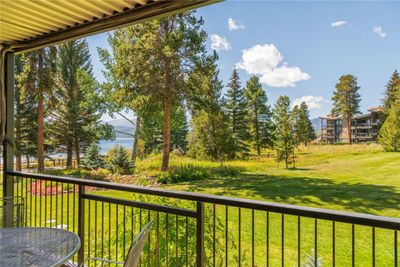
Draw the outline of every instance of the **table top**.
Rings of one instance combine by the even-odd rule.
[[[0,229],[0,267],[16,267],[35,266],[39,267],[50,266],[59,266],[64,263],[76,253],[80,246],[80,240],[78,236],[71,232],[65,230],[52,228],[35,228],[26,227],[22,228],[6,228]]]

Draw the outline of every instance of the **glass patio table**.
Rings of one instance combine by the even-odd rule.
[[[35,267],[59,266],[68,261],[78,250],[80,246],[80,240],[78,236],[71,232],[65,230],[52,228],[38,228],[25,227],[21,228],[4,228],[0,229],[0,267],[14,267],[37,266]]]

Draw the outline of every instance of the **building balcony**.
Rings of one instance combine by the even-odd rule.
[[[14,181],[13,195],[23,199],[24,226],[33,227],[54,227],[61,228],[77,233],[81,240],[81,248],[72,261],[81,263],[83,258],[98,257],[120,261],[124,259],[132,239],[148,221],[152,221],[153,225],[148,242],[141,256],[141,266],[292,266],[300,264],[309,256],[315,264],[322,259],[325,265],[345,266],[362,254],[364,263],[371,264],[383,260],[377,255],[385,255],[384,263],[397,261],[398,242],[397,233],[400,229],[400,220],[396,219],[356,213],[352,213],[220,196],[147,187],[129,185],[84,179],[15,172],[9,171],[6,176]],[[377,240],[385,240],[385,245],[376,245]],[[357,246],[361,243],[372,245],[362,248]]]

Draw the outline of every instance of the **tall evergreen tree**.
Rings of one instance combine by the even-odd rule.
[[[386,91],[385,89],[384,97],[382,100],[385,112],[388,113],[392,105],[395,103],[396,99],[396,95],[400,90],[400,76],[399,71],[395,70],[392,75],[390,80],[389,81],[386,86]]]
[[[234,142],[234,145],[232,149],[232,156],[236,157],[239,155],[246,155],[248,152],[247,144],[246,143],[249,139],[249,135],[248,131],[246,117],[247,119],[247,111],[246,102],[244,96],[244,91],[241,85],[239,75],[236,69],[234,69],[230,78],[230,82],[228,84],[228,88],[227,92],[225,96],[225,108],[229,118],[230,122],[230,128]]]
[[[273,129],[270,107],[267,104],[268,99],[257,76],[252,76],[247,83],[244,92],[244,97],[246,101],[248,112],[248,121],[251,125],[250,130],[251,139],[253,144],[256,149],[258,157],[262,156],[261,155],[261,149],[267,147],[271,147],[273,143],[272,133]]]
[[[294,126],[290,108],[290,101],[288,96],[280,96],[277,101],[273,110],[273,115],[275,126],[275,138],[274,147],[276,154],[276,159],[278,162],[285,161],[285,167],[288,168],[290,164],[294,165],[295,161],[295,136],[293,130]]]
[[[387,117],[379,132],[379,140],[383,147],[386,151],[390,151],[399,152],[400,150],[400,90],[393,95],[393,101],[390,105],[390,107],[387,113]]]
[[[212,56],[207,57],[204,63],[205,67],[201,66],[197,71],[193,72],[189,80],[189,85],[196,93],[191,96],[189,105],[191,109],[192,117],[191,126],[191,132],[189,136],[189,154],[195,157],[206,158],[216,160],[222,160],[232,155],[232,139],[229,131],[225,130],[229,127],[228,117],[224,112],[222,108],[222,101],[221,94],[223,87],[222,81],[219,78],[219,73],[217,64],[218,56],[215,50]]]
[[[169,157],[171,145],[171,115],[175,103],[182,103],[185,97],[184,86],[187,77],[191,71],[195,68],[196,64],[206,53],[205,44],[206,38],[206,34],[201,28],[204,20],[196,18],[193,12],[184,13],[145,22],[121,29],[115,31],[114,34],[125,40],[127,44],[124,58],[126,62],[124,72],[133,81],[135,93],[139,95],[151,96],[152,100],[156,101],[162,106],[163,112],[163,148],[162,171],[167,171],[169,163]]]
[[[58,84],[54,97],[54,109],[51,120],[54,144],[63,152],[67,152],[67,168],[72,167],[72,159],[74,153],[76,157],[78,168],[80,164],[80,156],[82,149],[103,137],[108,130],[99,123],[103,110],[101,103],[98,98],[99,92],[99,87],[92,73],[92,67],[88,45],[85,39],[72,41],[62,44],[58,48],[58,57],[57,62],[58,72],[58,76],[57,80]]]
[[[314,129],[311,122],[307,104],[303,101],[300,106],[300,108],[296,105],[293,109],[292,114],[294,121],[294,126],[296,138],[296,144],[298,145],[302,143],[307,146],[310,142],[316,138],[315,130]]]
[[[353,116],[360,113],[360,105],[361,97],[358,91],[360,88],[357,83],[357,79],[355,76],[348,74],[340,77],[339,81],[336,85],[336,89],[332,98],[333,104],[332,114],[342,116],[346,123],[348,135],[348,141],[351,145],[352,141],[352,134],[351,130],[352,120]]]

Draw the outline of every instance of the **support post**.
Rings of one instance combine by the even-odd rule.
[[[5,57],[3,61],[4,65],[3,68],[3,72],[1,73],[3,81],[4,88],[5,102],[6,105],[5,110],[5,139],[3,143],[3,197],[12,197],[14,194],[14,180],[13,176],[6,175],[7,170],[13,171],[14,167],[14,96],[15,92],[14,79],[14,52],[8,52],[3,56]],[[13,222],[14,209],[13,208],[13,201],[6,203],[3,216],[3,227],[11,227]],[[8,208],[7,205],[11,205]]]
[[[204,203],[200,202],[197,202],[197,207],[196,211],[197,211],[196,232],[196,266],[199,267],[203,267],[204,265],[204,221],[203,223],[204,217]]]
[[[84,230],[85,222],[85,205],[84,207],[85,201],[83,197],[83,196],[85,188],[83,185],[79,185],[78,200],[78,235],[80,239],[81,244],[78,253],[78,266],[81,266],[84,261],[84,234],[85,228]]]

